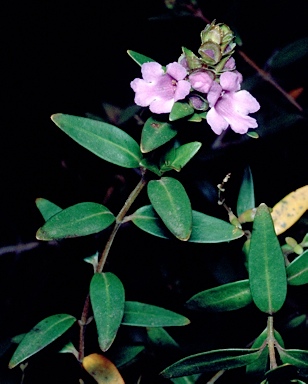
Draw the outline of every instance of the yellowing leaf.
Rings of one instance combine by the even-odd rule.
[[[274,206],[271,214],[274,224],[276,234],[278,235],[284,232],[292,226],[305,213],[308,208],[308,184],[292,192],[286,196]]]
[[[84,369],[94,378],[97,383],[102,384],[124,384],[124,381],[117,368],[110,360],[99,354],[95,353],[84,357],[82,362]]]

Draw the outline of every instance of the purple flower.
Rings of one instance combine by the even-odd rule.
[[[148,106],[151,111],[158,114],[163,113],[169,113],[176,101],[183,99],[189,94],[191,87],[189,82],[183,79],[187,76],[187,71],[183,66],[176,62],[171,63],[166,66],[166,73],[160,64],[155,62],[148,62],[141,65],[141,70],[143,79],[137,78],[130,83],[131,88],[135,91],[135,103],[140,106],[144,107]]]
[[[206,118],[208,123],[214,132],[219,135],[230,125],[231,129],[237,133],[243,134],[247,132],[249,128],[257,128],[258,125],[256,120],[248,115],[259,110],[260,106],[256,99],[246,90],[240,90],[240,85],[242,81],[242,75],[236,71],[232,72],[225,72],[220,75],[220,84],[213,82],[212,86],[208,93],[207,97],[210,108]]]
[[[204,93],[208,93],[212,85],[213,81],[213,77],[211,77],[209,73],[205,71],[198,71],[191,73],[189,76],[189,80],[193,89],[200,92]]]

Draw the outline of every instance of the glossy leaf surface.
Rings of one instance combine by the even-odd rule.
[[[286,297],[287,287],[285,264],[283,255],[274,228],[270,212],[268,208],[265,204],[261,204],[257,210],[254,220],[248,259],[250,286],[253,300],[256,305],[261,311],[272,314],[278,311],[284,303]]]
[[[93,378],[98,384],[124,384],[124,381],[116,366],[108,359],[106,357],[96,353],[85,356],[82,362],[83,367]]]
[[[63,209],[46,199],[42,198],[37,198],[35,201],[36,205],[43,217],[46,222],[50,217],[51,217],[58,213]]]
[[[237,216],[238,216],[249,209],[255,208],[255,204],[254,187],[252,175],[251,171],[249,167],[246,167],[244,171],[243,177],[239,192],[237,203]]]
[[[225,370],[244,366],[251,363],[258,358],[261,353],[259,349],[225,349],[223,350],[215,350],[196,354],[180,360],[163,370],[162,376],[168,378],[191,375],[197,373],[201,373],[207,371],[218,371],[223,369]]]
[[[284,232],[297,222],[302,215],[307,211],[308,207],[308,185],[306,185],[289,194],[286,196],[274,206],[271,214],[273,219],[276,233],[278,235]]]
[[[193,210],[192,213],[192,232],[188,241],[198,243],[215,243],[226,242],[237,239],[243,236],[244,233],[241,229],[237,228],[229,223],[205,214]],[[150,205],[139,208],[131,217],[133,223],[142,230],[153,235],[163,238],[169,239],[172,237],[162,221],[158,216],[151,205]]]
[[[290,263],[286,269],[288,281],[288,284],[293,285],[300,285],[307,284],[308,282],[308,250],[307,250],[299,256]]]
[[[170,123],[163,122],[156,120],[151,116],[145,123],[142,130],[141,138],[141,142],[140,146],[143,153],[147,153],[159,147],[169,141],[177,135],[177,130],[174,129]]]
[[[148,184],[148,196],[154,208],[166,226],[174,236],[181,240],[187,241],[190,236],[192,228],[192,213],[190,201],[182,184],[176,179],[168,177],[164,177],[159,180],[151,180]]]
[[[249,280],[243,280],[226,284],[203,291],[195,295],[187,301],[186,305],[189,309],[198,310],[203,310],[216,312],[236,310],[237,309],[242,308],[248,305],[252,302],[252,298],[249,284]]]
[[[127,52],[130,57],[138,64],[141,66],[143,64],[147,62],[154,62],[156,61],[144,55],[131,50],[128,50]]]
[[[124,131],[108,123],[81,117],[63,114],[56,114],[52,116],[52,121],[63,131],[75,141],[99,157],[114,164],[127,168],[137,168],[142,157],[142,156],[139,146],[135,140]]]
[[[57,314],[46,318],[40,322],[25,335],[18,346],[9,363],[9,368],[12,368],[16,366],[41,350],[58,338],[72,326],[76,320],[73,316],[65,314]]]
[[[170,121],[174,121],[191,115],[194,113],[194,108],[188,103],[178,101],[180,102],[175,102],[170,113],[169,118]]]
[[[192,143],[187,143],[177,148],[173,148],[172,150],[168,152],[164,159],[165,163],[161,168],[161,171],[169,170],[172,169],[179,172],[191,159],[198,151],[202,144],[199,142],[190,142]]]
[[[65,209],[50,218],[37,232],[36,236],[38,240],[50,240],[83,236],[93,234],[99,232],[108,227],[114,222],[115,218],[113,214],[104,206],[100,204],[91,202],[87,202],[83,203],[80,203]]]
[[[108,350],[115,338],[121,323],[124,311],[125,294],[123,285],[117,276],[109,272],[107,273],[96,273],[93,277],[90,284],[90,297],[97,329],[99,345],[102,351]]]
[[[283,363],[286,363],[291,364],[295,366],[301,370],[307,371],[308,373],[308,350],[291,349],[287,349],[279,348],[278,351],[280,357]]]
[[[121,324],[133,326],[152,327],[179,326],[183,326],[190,323],[189,319],[181,315],[169,310],[153,305],[130,301],[126,301],[125,304],[124,316]]]

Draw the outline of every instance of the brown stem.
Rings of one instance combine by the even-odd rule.
[[[105,264],[112,244],[117,232],[123,221],[127,212],[143,188],[147,184],[147,180],[145,177],[146,170],[142,170],[142,177],[138,184],[128,197],[124,205],[117,216],[115,224],[100,258],[99,262],[96,269],[96,273],[101,273],[103,269]],[[79,344],[79,353],[78,357],[80,362],[82,362],[84,355],[85,333],[86,327],[88,323],[89,319],[90,303],[90,297],[88,293],[85,301],[80,321],[79,322],[80,329]]]
[[[274,335],[273,318],[274,317],[270,316],[268,317],[267,328],[267,342],[269,351],[270,367],[271,370],[276,368],[277,366],[277,364],[275,352],[275,339]]]

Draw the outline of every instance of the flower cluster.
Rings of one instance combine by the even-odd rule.
[[[216,24],[212,21],[201,33],[201,45],[198,50],[199,56],[195,55],[192,51],[184,47],[178,61],[167,65],[165,71],[160,64],[153,62],[146,62],[141,66],[142,79],[138,78],[131,81],[131,87],[135,92],[135,104],[144,107],[148,106],[152,112],[158,114],[171,112],[175,102],[186,99],[196,112],[206,112],[206,120],[214,132],[219,135],[230,126],[233,131],[242,134],[247,133],[248,129],[257,127],[257,120],[247,115],[258,111],[260,106],[256,99],[246,90],[241,90],[242,76],[236,69],[235,61],[232,55],[235,49],[234,36],[229,27],[224,24]]]

